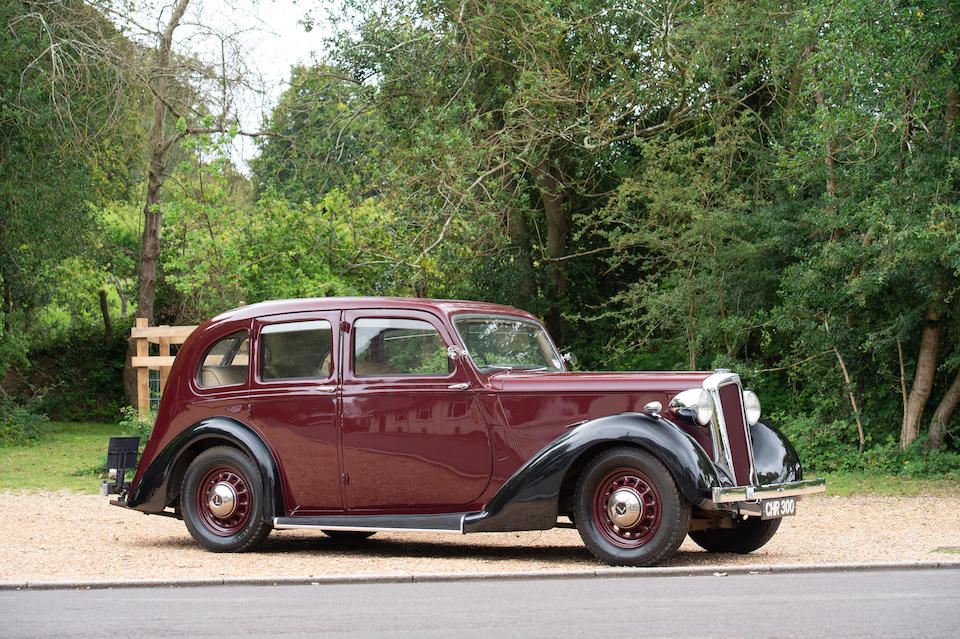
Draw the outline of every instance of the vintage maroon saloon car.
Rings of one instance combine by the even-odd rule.
[[[385,298],[332,298],[270,301],[230,310],[204,323],[186,340],[173,365],[154,426],[131,483],[120,478],[103,489],[121,495],[111,503],[149,513],[181,517],[197,543],[212,551],[252,550],[275,528],[315,528],[335,537],[365,538],[377,531],[514,531],[576,526],[590,552],[611,565],[652,565],[669,558],[687,534],[707,551],[744,553],[759,548],[773,536],[783,516],[793,515],[797,496],[825,490],[823,479],[804,480],[796,453],[781,433],[760,420],[760,403],[732,372],[571,372],[541,323],[531,314],[506,306],[478,302]],[[134,457],[120,447],[112,452],[113,460]]]

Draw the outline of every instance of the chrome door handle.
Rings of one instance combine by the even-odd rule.
[[[457,383],[448,385],[448,389],[457,390],[465,390],[470,387],[468,383]]]
[[[316,391],[325,392],[336,392],[338,388],[334,385],[320,385],[315,388]]]

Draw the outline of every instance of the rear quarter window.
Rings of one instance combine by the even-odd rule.
[[[246,331],[240,331],[222,338],[209,347],[202,358],[197,374],[197,382],[200,387],[205,388],[242,384],[247,381],[249,364],[249,338]]]

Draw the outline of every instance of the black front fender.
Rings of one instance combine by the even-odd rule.
[[[682,494],[696,506],[709,499],[713,485],[720,485],[713,465],[706,453],[692,437],[668,420],[642,413],[625,413],[592,420],[572,428],[529,459],[494,495],[481,512],[467,516],[464,522],[464,532],[470,532],[548,529],[554,527],[559,511],[559,496],[564,480],[572,466],[585,455],[591,456],[591,450],[616,444],[634,445],[647,450],[659,459],[670,473]]]
[[[132,489],[126,500],[126,506],[149,513],[159,513],[174,502],[179,494],[181,473],[195,454],[208,447],[224,444],[234,445],[250,457],[259,467],[263,488],[264,501],[263,516],[265,521],[272,522],[274,516],[282,516],[283,503],[279,474],[276,462],[269,448],[256,432],[246,425],[233,419],[217,417],[203,420],[186,429],[174,438],[153,460],[145,471],[141,479]]]
[[[799,458],[795,450],[783,433],[774,427],[760,421],[750,428],[753,449],[754,463],[760,485],[783,483],[802,480],[802,470]]]

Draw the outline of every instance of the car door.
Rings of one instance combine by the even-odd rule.
[[[339,338],[340,311],[277,315],[257,320],[254,329],[257,336],[256,361],[250,395],[252,421],[266,434],[280,461],[287,514],[303,515],[343,512],[343,487],[339,457]]]
[[[430,313],[413,311],[345,311],[343,324],[350,334],[342,337],[341,347],[346,365],[343,372],[342,397],[342,447],[346,486],[346,507],[352,512],[444,512],[473,505],[489,483],[492,464],[491,448],[486,425],[461,360],[449,360],[445,351],[453,342],[442,322]]]

